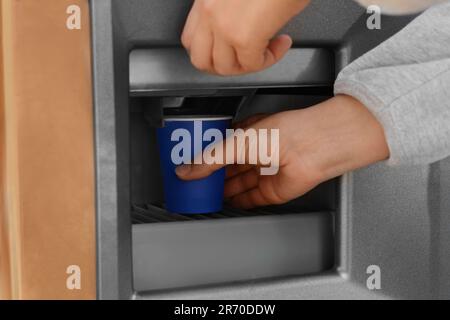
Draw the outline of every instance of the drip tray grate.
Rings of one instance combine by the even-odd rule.
[[[167,212],[161,204],[145,204],[143,205],[132,205],[132,223],[135,224],[162,223],[160,222],[183,222],[203,220],[219,219],[240,218],[260,216],[279,214],[279,212],[261,209],[245,211],[229,207],[225,207],[221,212],[209,214],[196,214],[184,215]]]

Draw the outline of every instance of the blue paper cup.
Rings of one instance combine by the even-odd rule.
[[[168,212],[183,214],[204,214],[222,211],[225,174],[225,169],[218,170],[208,177],[200,180],[186,181],[179,179],[175,172],[176,167],[182,164],[191,163],[196,155],[200,154],[204,149],[212,143],[218,142],[226,137],[226,129],[231,126],[231,117],[225,116],[168,116],[164,118],[164,127],[157,129],[158,142],[159,146],[161,167],[163,175],[165,205]]]

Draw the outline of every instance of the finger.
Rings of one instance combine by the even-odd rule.
[[[192,180],[204,178],[210,175],[214,172],[224,167],[228,164],[242,163],[244,159],[238,158],[248,154],[249,143],[256,143],[256,141],[247,142],[250,139],[245,139],[244,143],[235,143],[235,134],[226,139],[212,144],[205,148],[203,152],[196,156],[193,162],[195,164],[186,164],[176,168],[176,173],[181,180]],[[222,151],[222,156],[217,156],[219,161],[213,161],[212,157],[212,153],[210,150]],[[231,149],[232,154],[227,154],[227,147]]]
[[[264,198],[263,194],[259,188],[255,188],[248,191],[235,196],[231,200],[231,205],[238,208],[245,209],[250,209],[256,207],[269,205],[270,203]]]
[[[198,69],[205,72],[213,72],[212,61],[213,37],[208,24],[199,22],[200,23],[197,29],[191,45],[190,50],[191,63]]]
[[[249,48],[250,47],[241,47],[236,49],[238,60],[241,67],[244,72],[257,72],[265,69],[270,67],[279,61],[288,51],[292,44],[292,39],[286,35],[282,35],[275,38],[269,42],[266,46]]]
[[[195,0],[188,16],[182,33],[181,38],[182,43],[186,50],[190,51],[191,44],[194,33],[197,27],[199,22],[200,12],[199,8],[202,0]]]
[[[229,179],[233,177],[246,171],[250,170],[255,166],[253,165],[248,164],[246,165],[233,165],[227,166],[226,171],[226,179]]]
[[[256,72],[262,70],[264,63],[264,57],[265,47],[235,47],[237,58],[242,74],[253,72]]]
[[[224,198],[230,198],[245,192],[254,188],[258,186],[258,182],[259,176],[258,172],[255,170],[249,170],[241,174],[237,175],[230,179],[226,181],[225,185],[224,194]]]
[[[226,145],[226,141],[219,141],[208,146],[203,152],[196,156],[193,162],[195,164],[188,164],[182,165],[177,167],[175,171],[178,177],[183,180],[194,180],[203,178],[207,177],[216,171],[226,166],[227,164],[225,160]],[[214,163],[207,155],[208,154],[212,156],[212,152],[208,152],[209,148],[213,148],[216,150],[222,150],[222,159],[219,159],[218,163]]]
[[[219,37],[214,37],[213,60],[213,68],[216,74],[224,76],[238,74],[240,69],[237,59],[236,55],[235,50]]]
[[[211,164],[213,165],[205,164],[186,164],[177,167],[175,171],[177,175],[180,179],[188,181],[191,180],[196,180],[208,177],[213,173],[223,168],[227,164]]]
[[[271,40],[267,49],[265,53],[264,62],[264,69],[268,68],[275,64],[279,61],[284,57],[291,47],[293,42],[290,36],[286,35],[281,35]]]

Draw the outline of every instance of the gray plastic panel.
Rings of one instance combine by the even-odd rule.
[[[139,293],[133,298],[141,300],[155,300],[168,299],[177,300],[181,299],[190,300],[259,300],[307,300],[316,299],[339,300],[345,299],[358,300],[385,300],[391,298],[378,292],[370,291],[363,286],[355,282],[350,281],[333,272],[316,275],[299,277],[289,277],[281,279],[255,282],[249,283],[241,283],[207,287],[168,291],[153,293]]]
[[[145,95],[151,92],[169,90],[215,89],[234,88],[254,88],[301,85],[308,86],[331,86],[334,80],[334,53],[325,49],[291,49],[283,60],[271,68],[261,72],[244,76],[224,77],[210,75],[200,72],[193,67],[185,51],[178,48],[160,48],[158,49],[141,49],[133,50],[130,55],[130,91],[132,95]]]
[[[117,17],[114,22],[119,25],[128,42],[137,43],[140,47],[173,46],[180,45],[180,35],[193,1],[187,0],[111,0],[114,6]],[[327,46],[339,44],[352,24],[366,11],[353,0],[313,0],[307,8],[290,22],[281,32],[289,34],[294,39],[294,46],[321,46]]]
[[[138,292],[217,283],[222,283],[282,276],[306,274],[324,271],[332,267],[334,258],[333,229],[333,214],[327,212],[279,215],[184,222],[157,223],[132,225],[134,289]]]

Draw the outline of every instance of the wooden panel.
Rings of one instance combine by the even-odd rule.
[[[1,0],[3,47],[3,87],[4,119],[0,124],[5,136],[0,165],[4,165],[4,176],[0,176],[6,197],[0,216],[2,225],[0,237],[2,262],[0,266],[2,274],[0,279],[11,279],[1,284],[3,296],[18,299],[95,299],[95,210],[93,138],[93,114],[91,80],[91,60],[88,0]],[[69,265],[78,265],[81,270],[81,289],[69,290],[66,285],[67,275],[66,270]],[[67,7],[76,4],[81,10],[81,29],[69,30],[66,25]],[[9,256],[8,267],[5,263],[5,256]]]
[[[5,201],[6,191],[4,187],[5,175],[5,147],[4,107],[3,74],[3,48],[2,44],[3,42],[2,31],[2,7],[0,4],[0,299],[7,299],[11,298],[11,279],[9,251],[8,221],[6,213],[6,203]]]

